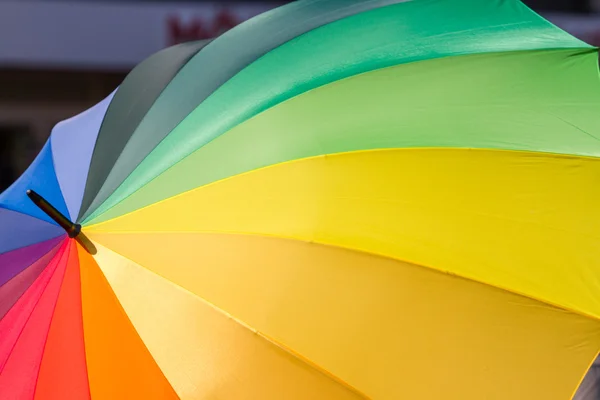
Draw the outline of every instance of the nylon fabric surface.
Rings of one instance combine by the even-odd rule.
[[[420,398],[425,399],[513,399],[524,398],[567,399],[573,392],[600,345],[600,326],[598,322],[484,285],[402,262],[318,244],[254,236],[191,233],[94,234],[94,240],[224,310],[260,333],[289,348],[374,399]],[[159,317],[152,314],[152,304],[168,302],[175,295],[161,290],[159,285],[149,287],[136,284],[145,275],[106,262],[107,268],[119,272],[116,292],[124,296],[126,305],[135,302],[136,308],[128,310],[133,319]],[[216,325],[219,338],[229,337],[231,326]],[[136,297],[141,291],[152,293],[153,303],[143,304],[145,297]],[[209,361],[198,363],[210,371],[215,367]],[[172,319],[191,320],[173,314]],[[251,357],[246,365],[253,365],[256,359]],[[432,375],[440,367],[444,373]],[[246,342],[237,342],[239,346],[247,346]]]
[[[408,62],[464,54],[555,48],[589,48],[589,46],[553,26],[516,1],[489,1],[463,0],[437,1],[424,0],[398,4],[376,9],[339,20],[307,33],[275,49],[243,70],[220,88],[193,112],[147,159],[122,186],[126,193],[132,192],[193,151],[239,123],[280,102],[321,85],[367,71]],[[198,56],[208,55],[213,46]],[[437,40],[441,34],[445,40]],[[125,194],[116,197],[122,200]]]
[[[43,242],[42,242],[5,253],[0,254],[0,287],[5,284],[11,279],[57,246],[62,239],[58,238]]]
[[[81,205],[93,151],[104,116],[109,105],[115,93],[113,91],[108,97],[93,107],[74,117],[59,123],[53,128],[50,139],[56,175],[59,185],[67,206],[71,220],[76,220]]]
[[[430,267],[519,293],[600,319],[600,303],[595,288],[600,278],[596,266],[600,263],[597,228],[600,224],[600,213],[595,200],[600,194],[597,183],[600,175],[600,160],[522,152],[449,149],[415,149],[344,153],[336,156],[319,157],[278,165],[242,175],[194,190],[127,215],[87,229],[93,239],[96,232],[221,232],[259,234],[327,244],[369,252]]]
[[[34,262],[22,270],[5,283],[0,286],[0,320],[4,317],[9,310],[13,307],[18,300],[33,283],[52,260],[59,249],[60,245],[59,244],[47,253],[41,256]]]
[[[40,299],[58,266],[66,250],[67,244],[64,243],[49,264],[35,281],[4,317],[0,322],[0,355],[0,376],[9,358],[13,348],[14,348],[34,309]]]
[[[0,196],[0,400],[239,399],[255,400],[538,399],[572,399],[600,350],[600,207],[600,80],[597,49],[559,29],[517,0],[298,0],[251,19],[211,40],[186,43],[162,50],[139,64],[113,93],[92,108],[56,125],[45,145],[25,174]],[[73,240],[26,195],[32,188],[68,218],[82,225],[84,234]]]
[[[308,0],[288,4],[260,15],[247,23],[243,23],[218,37],[190,60],[173,79],[152,105],[147,115],[139,124],[112,170],[97,197],[91,205],[90,212],[94,211],[123,181],[154,148],[165,137],[191,112],[218,88],[245,67],[265,54],[297,36],[331,22],[363,11],[396,3],[403,0],[373,0],[367,1],[345,0],[322,1],[318,0]]]
[[[103,120],[98,139],[93,150],[93,154],[83,197],[81,201],[81,215],[85,212],[92,203],[124,149],[132,138],[137,127],[161,93],[185,63],[207,43],[205,40],[199,42],[185,43],[170,47],[156,53],[142,62],[131,71],[117,91],[106,112],[106,116]],[[137,157],[143,158],[147,153],[145,148],[137,147]],[[152,137],[144,136],[147,142],[152,143]],[[159,130],[154,136],[168,133]]]
[[[77,247],[71,239],[65,274],[52,319],[47,338],[37,380],[34,399],[43,400],[59,400],[72,399],[81,400],[90,399],[85,353],[81,299],[81,287]]]
[[[270,341],[250,328],[240,324],[198,297],[165,279],[99,245],[98,253],[94,256],[140,336],[180,397],[185,400],[215,398],[242,399],[364,399],[365,397]],[[186,310],[185,315],[173,310]],[[130,282],[137,282],[134,288]],[[160,324],[164,329],[156,329]]]
[[[55,224],[41,220],[31,216],[0,207],[0,258],[2,254],[42,242],[63,236],[65,231]]]
[[[10,186],[7,190],[0,194],[0,208],[4,208],[26,214],[50,223],[54,224],[53,220],[37,207],[26,195],[26,191],[30,189],[35,191],[41,195],[64,215],[68,215],[68,210],[62,195],[57,179],[52,157],[52,152],[49,139],[32,164],[14,184]]]
[[[600,123],[594,116],[600,106],[600,83],[597,72],[597,53],[584,50],[556,50],[490,54],[454,57],[396,66],[360,75],[316,89],[277,106],[238,126],[200,149],[148,184],[119,203],[131,191],[123,186],[97,211],[98,217],[85,222],[91,224],[107,220],[203,185],[255,169],[295,159],[359,150],[389,148],[442,147],[506,149],[594,156],[600,154],[600,142],[593,132],[600,132]],[[347,110],[361,110],[351,114]],[[132,191],[139,186],[132,183]]]
[[[137,398],[150,399],[179,399],[166,379],[132,325],[97,264],[89,253],[78,245],[80,269],[85,349],[90,393],[91,398],[97,400],[128,400]]]
[[[50,274],[47,280],[37,300],[35,306],[27,317],[26,322],[20,331],[17,339],[10,351],[7,359],[0,370],[0,392],[6,399],[30,399],[34,397],[36,383],[49,329],[64,275],[70,245],[67,243],[54,268],[49,270]]]

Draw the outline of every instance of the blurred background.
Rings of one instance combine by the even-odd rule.
[[[130,69],[143,59],[162,48],[181,42],[212,38],[253,16],[288,1],[216,1],[102,0],[0,0],[0,192],[22,173],[40,149],[56,122],[75,115],[101,100],[116,88]],[[600,45],[600,0],[524,0],[529,6],[574,35],[592,44]]]
[[[57,122],[75,115],[100,101],[117,87],[130,69],[143,59],[162,48],[181,42],[212,38],[253,16],[288,1],[221,1],[98,0],[0,0],[0,192],[10,185],[32,161]],[[524,0],[526,4],[560,27],[592,45],[600,46],[600,0]],[[600,399],[600,367],[594,365],[577,393],[576,400]]]
[[[212,38],[245,20],[286,2],[231,2],[125,0],[0,0],[0,192],[10,185],[27,167],[35,157],[57,122],[75,115],[100,101],[117,87],[131,68],[150,55],[163,48],[181,42]]]

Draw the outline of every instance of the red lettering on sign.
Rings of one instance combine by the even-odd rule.
[[[168,42],[169,46],[184,42],[204,39],[208,38],[207,34],[203,28],[201,21],[196,19],[188,23],[184,26],[179,18],[175,16],[171,16],[167,18],[168,36]]]
[[[600,31],[596,30],[592,32],[587,39],[586,41],[586,38],[581,39],[587,42],[589,44],[596,47],[600,45]]]
[[[197,17],[185,23],[177,16],[171,16],[167,18],[168,45],[173,45],[185,42],[208,39],[218,36],[242,22],[237,18],[228,10],[221,10],[210,22]]]
[[[225,32],[234,27],[241,22],[235,18],[232,14],[226,11],[223,11],[218,13],[213,24],[213,37],[220,35]]]

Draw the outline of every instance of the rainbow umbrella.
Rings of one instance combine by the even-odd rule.
[[[302,0],[265,13],[209,42],[183,44],[157,53],[137,66],[114,93],[90,110],[58,124],[30,169],[0,197],[0,399],[570,399],[600,350],[600,85],[596,50],[560,30],[516,0],[314,1]]]

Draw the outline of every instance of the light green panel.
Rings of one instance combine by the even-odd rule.
[[[553,50],[489,54],[446,58],[396,66],[367,73],[330,84],[291,99],[268,110],[238,126],[201,148],[131,195],[104,214],[88,223],[97,223],[209,183],[259,168],[287,161],[324,154],[384,148],[431,147],[481,148],[559,153],[597,157],[600,153],[600,121],[596,118],[600,105],[600,85],[597,72],[597,54],[595,50]]]
[[[194,151],[240,123],[277,104],[319,86],[364,72],[399,64],[458,55],[539,49],[570,48],[589,48],[591,47],[555,27],[516,0],[415,0],[373,10],[342,19],[306,33],[270,52],[241,71],[210,96],[175,129],[134,171],[120,186],[86,221],[93,219],[112,207]],[[178,101],[172,101],[173,107],[178,107]]]

